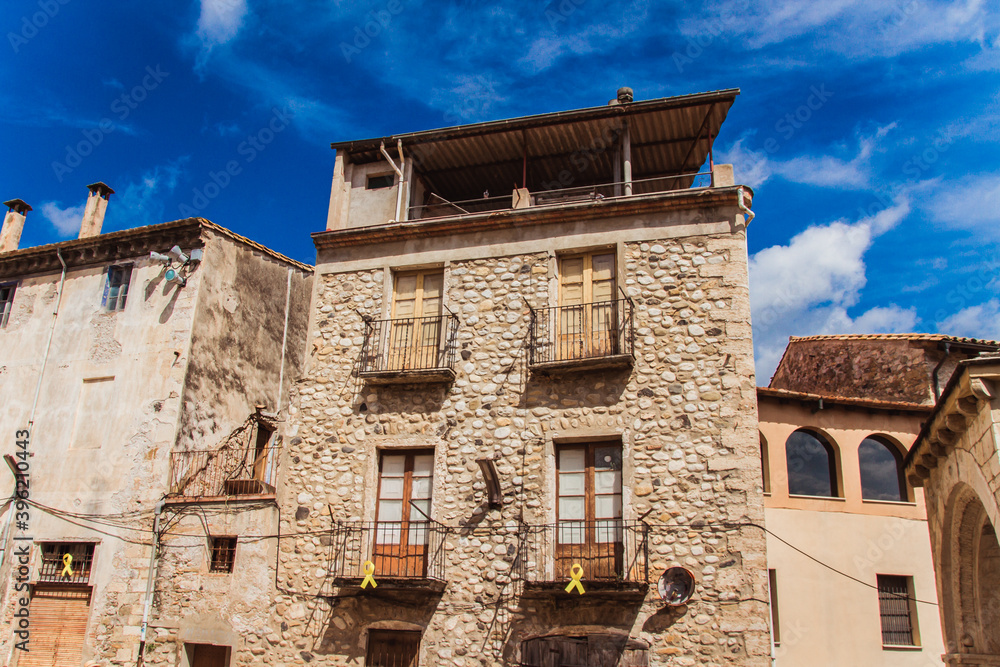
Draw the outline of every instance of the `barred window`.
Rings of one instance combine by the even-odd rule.
[[[15,291],[15,284],[10,283],[6,284],[0,284],[0,328],[6,328],[12,308]]]
[[[913,594],[912,578],[907,576],[877,575],[877,582],[881,622],[882,640],[884,646],[918,646],[915,630],[916,613]]]
[[[420,642],[420,633],[415,631],[387,630],[373,630],[369,630],[365,663],[366,667],[417,667]]]
[[[41,552],[41,564],[38,581],[43,582],[81,584],[88,584],[95,548],[95,543],[44,543],[40,544]]]
[[[133,267],[129,265],[118,265],[108,267],[102,300],[102,307],[110,311],[123,310],[125,306]]]
[[[237,537],[213,537],[211,540],[211,558],[209,571],[213,573],[231,573],[234,569],[237,541]]]

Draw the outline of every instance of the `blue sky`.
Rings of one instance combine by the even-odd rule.
[[[22,198],[32,205],[21,247],[74,237],[89,183],[101,179],[116,189],[104,228],[109,231],[199,214],[302,261],[315,260],[309,233],[324,228],[336,141],[605,104],[623,84],[645,99],[735,87],[742,90],[716,143],[716,160],[734,162],[738,180],[756,190],[749,244],[758,383],[766,384],[789,335],[853,332],[926,331],[1000,339],[1000,11],[986,0],[828,0],[822,3],[736,0],[696,3],[557,0],[553,2],[244,0],[180,0],[148,3],[72,0],[6,0],[0,66],[7,101],[0,109],[0,198]]]

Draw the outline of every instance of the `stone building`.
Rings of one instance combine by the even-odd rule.
[[[607,106],[337,144],[327,229],[313,235],[318,255],[305,372],[293,389],[278,496],[281,515],[275,612],[270,630],[232,647],[241,665],[769,665],[766,563],[747,276],[746,230],[751,191],[733,183],[731,167],[712,165],[711,144],[739,91],[727,91],[632,103],[630,90]],[[664,597],[656,589],[670,567]]]
[[[1000,664],[1000,551],[995,531],[1000,518],[1000,356],[994,354],[962,361],[954,371],[906,459],[907,478],[915,486],[922,487],[925,493],[946,651],[943,659],[947,665],[994,667]]]
[[[270,590],[266,587],[276,553],[273,542],[239,542],[240,534],[269,534],[277,530],[277,509],[274,502],[275,424],[292,380],[300,374],[313,270],[204,219],[189,219],[102,234],[103,214],[114,191],[100,182],[91,186],[79,238],[41,247],[17,248],[30,205],[12,199],[0,236],[0,433],[22,496],[14,507],[4,506],[0,646],[3,664],[21,667],[136,664],[148,617],[147,656],[169,655],[168,664],[195,664],[219,651],[215,647],[269,621]],[[15,477],[3,470],[4,495],[15,489]],[[159,575],[149,584],[150,562]],[[145,601],[155,602],[144,618]],[[151,562],[152,542],[160,547]]]
[[[923,490],[907,482],[902,465],[949,374],[962,361],[999,348],[997,343],[923,333],[792,337],[769,387],[757,389],[771,591],[776,665],[813,665],[820,654],[825,665],[940,665],[943,650]]]

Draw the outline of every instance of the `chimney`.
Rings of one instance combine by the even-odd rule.
[[[90,192],[83,217],[80,232],[78,238],[86,238],[100,235],[110,195],[115,191],[102,181],[87,186]]]
[[[20,240],[24,225],[26,213],[32,210],[32,207],[22,200],[14,199],[3,203],[9,209],[5,216],[0,234],[0,253],[13,251],[18,249]]]

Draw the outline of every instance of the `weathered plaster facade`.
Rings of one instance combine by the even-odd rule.
[[[911,482],[924,488],[933,549],[941,618],[946,644],[945,662],[949,665],[1000,666],[1000,552],[995,529],[1000,521],[1000,401],[1000,356],[986,356],[962,362],[957,368],[907,459],[907,473]]]
[[[30,437],[30,517],[26,530],[13,525],[7,538],[24,538],[31,546],[32,582],[38,582],[41,543],[81,542],[95,545],[91,576],[79,589],[91,591],[83,658],[105,665],[135,663],[145,596],[154,508],[168,490],[172,452],[214,448],[260,404],[272,408],[300,369],[305,327],[305,304],[311,291],[311,269],[199,218],[0,253],[0,281],[16,283],[12,316],[0,333],[0,428],[14,451],[14,431],[28,428],[37,383],[40,389]],[[178,628],[207,627],[204,619],[170,611],[192,573],[180,564],[203,565],[206,545],[202,523],[186,549],[173,550],[171,535],[165,538],[162,568],[172,576],[158,579],[152,621],[165,617]],[[216,596],[198,594],[212,609],[211,621],[233,635],[243,630],[236,611],[260,610],[260,591],[234,584],[215,583]],[[19,597],[12,589],[13,542],[8,541],[4,566],[2,655],[14,665],[23,652],[14,650],[10,622]],[[163,252],[174,245],[202,252],[202,258],[179,269],[187,284],[166,281],[163,263],[149,259],[150,251]],[[101,304],[108,266],[131,266],[128,297],[122,309],[110,310]],[[213,527],[234,522],[233,529],[266,532],[276,524],[272,507],[212,518]],[[267,543],[247,546],[248,561],[264,561]],[[291,296],[290,325],[283,337],[286,294]],[[284,390],[278,386],[283,344],[285,348]],[[163,520],[177,517],[177,509],[168,507]],[[188,518],[181,518],[180,529],[190,528]],[[11,477],[3,487],[13,489]]]

